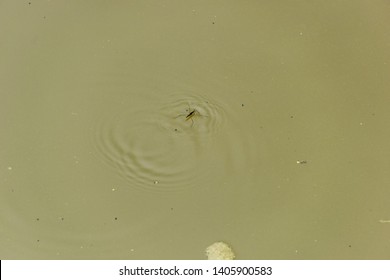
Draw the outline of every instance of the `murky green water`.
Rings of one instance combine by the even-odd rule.
[[[101,4],[94,1],[1,1],[0,6],[0,96],[1,132],[0,139],[0,259],[206,259],[205,250],[212,243],[223,240],[232,247],[237,259],[388,259],[390,255],[389,151],[390,57],[389,6],[380,1],[365,1],[321,3],[311,1],[279,2],[251,1],[133,1]]]

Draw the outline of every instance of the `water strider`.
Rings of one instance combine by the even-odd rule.
[[[193,123],[193,119],[192,119],[195,115],[196,113],[200,114],[199,113],[196,109],[194,109],[190,112],[189,112],[187,116],[185,118],[187,122],[190,118],[192,121]]]
[[[185,114],[181,114],[176,117],[177,118],[183,116],[185,116],[185,121],[191,120],[192,124],[191,123],[191,128],[194,124],[193,116],[194,117],[196,115],[203,116],[199,112],[199,111],[194,108],[195,109],[190,109],[190,106],[189,108],[185,110],[189,113]],[[204,117],[208,117],[206,116],[204,116]]]

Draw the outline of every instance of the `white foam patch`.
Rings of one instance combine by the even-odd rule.
[[[229,245],[223,242],[216,242],[206,248],[206,254],[208,258],[208,260],[232,260],[236,257]]]

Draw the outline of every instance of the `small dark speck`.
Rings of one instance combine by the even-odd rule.
[[[64,217],[59,218],[63,221],[64,221]]]
[[[241,104],[242,107],[244,107],[244,104]]]
[[[116,217],[113,219],[118,220],[118,218]]]
[[[171,208],[171,211],[173,211],[173,208]]]
[[[41,219],[37,218],[36,217],[36,221],[39,221]]]
[[[350,245],[347,247],[351,248],[353,246]]]
[[[212,24],[215,24],[215,22],[212,22]]]
[[[38,242],[40,242],[39,238],[37,241]]]
[[[31,5],[31,2],[28,2],[29,5]]]
[[[294,116],[290,116],[291,119],[295,117]]]

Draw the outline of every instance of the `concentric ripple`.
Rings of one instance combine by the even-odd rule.
[[[163,105],[152,108],[148,107],[138,108],[128,108],[107,115],[100,120],[94,130],[93,141],[97,156],[109,165],[122,177],[126,179],[130,188],[136,188],[149,191],[160,191],[164,192],[185,190],[199,184],[202,180],[206,180],[210,173],[204,162],[207,158],[206,148],[213,140],[212,135],[223,127],[224,119],[222,107],[206,98],[198,97],[172,95],[164,101]],[[196,114],[189,120],[185,120],[190,110],[196,110]]]

